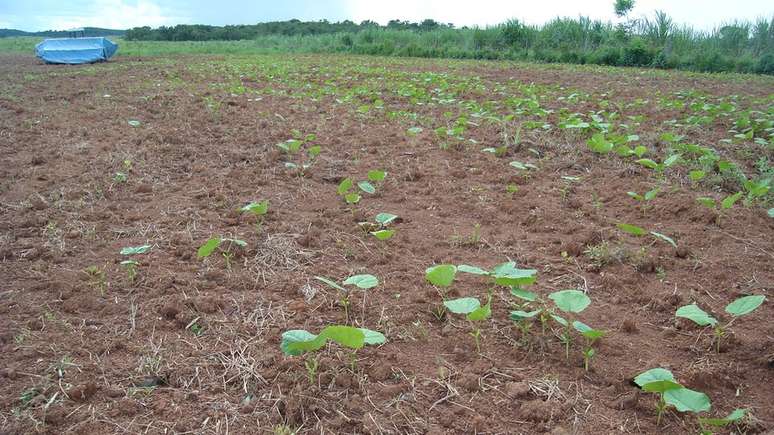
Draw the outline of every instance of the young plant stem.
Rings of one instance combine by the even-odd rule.
[[[664,410],[665,410],[666,406],[665,398],[664,397],[664,393],[659,394],[659,401],[657,405],[657,425],[660,425],[661,418]]]

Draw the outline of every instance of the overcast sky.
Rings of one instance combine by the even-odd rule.
[[[615,20],[612,0],[404,0],[141,0],[0,0],[0,28],[13,28],[30,31],[92,26],[119,29],[148,25],[153,27],[178,24],[249,24],[264,21],[293,19],[338,21],[348,19],[358,22],[369,19],[383,24],[392,19],[416,21],[429,18],[459,26],[487,25],[500,23],[510,18],[517,18],[530,23],[542,23],[556,16],[576,17],[582,15],[605,20]],[[665,10],[677,23],[687,23],[706,30],[733,19],[753,20],[759,17],[771,18],[774,14],[774,0],[637,0],[633,16],[651,16],[655,10]]]

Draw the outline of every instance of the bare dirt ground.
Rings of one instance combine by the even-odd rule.
[[[722,307],[741,295],[770,295],[774,284],[774,220],[766,214],[770,204],[739,202],[728,210],[711,209],[694,200],[700,196],[721,199],[741,188],[731,180],[707,184],[688,182],[686,168],[675,167],[660,176],[627,158],[594,155],[586,146],[586,136],[557,129],[562,112],[616,111],[660,161],[666,148],[660,133],[678,131],[691,143],[713,148],[751,175],[763,159],[774,160],[771,146],[726,141],[734,119],[722,116],[699,127],[673,125],[692,114],[689,108],[667,108],[658,101],[681,93],[684,101],[733,101],[740,109],[771,110],[774,80],[625,70],[325,56],[132,58],[79,67],[42,65],[30,56],[1,55],[0,60],[0,433],[481,433],[699,433],[697,416],[670,410],[657,425],[654,395],[638,391],[631,378],[652,367],[669,368],[683,385],[709,395],[716,418],[742,407],[749,411],[743,422],[715,431],[759,433],[774,430],[774,307],[770,298],[756,311],[734,322],[719,353],[713,350],[712,332],[674,318],[677,307],[694,302],[721,319],[729,320]],[[531,290],[541,295],[567,288],[585,290],[593,303],[577,318],[607,332],[588,371],[584,370],[579,337],[568,358],[553,331],[523,336],[508,315],[518,301],[504,288],[493,288],[493,318],[483,325],[481,352],[477,354],[467,321],[451,314],[441,315],[441,292],[423,279],[427,266],[444,263],[490,267],[510,260],[539,272]],[[304,357],[285,357],[278,346],[283,330],[320,328],[348,322],[385,333],[387,344],[360,349],[353,368],[348,353],[333,344],[320,352],[317,374],[308,380]],[[469,116],[481,106],[502,114],[514,110],[508,98],[537,94],[551,130],[519,130],[519,143],[502,158],[480,150],[502,142],[498,125]],[[305,173],[288,168],[277,144],[292,138],[292,130],[314,135],[323,152]],[[358,273],[374,274],[381,285],[353,296],[348,320],[334,291],[313,278],[320,275],[339,280]],[[352,207],[335,193],[343,177],[363,180],[370,169],[387,170],[386,181]],[[198,246],[217,235],[246,240],[227,265],[222,256],[197,259]],[[383,211],[399,215],[394,238],[381,243],[358,226]],[[484,299],[490,287],[480,277],[460,274],[446,297],[474,296]],[[443,150],[433,129],[455,122],[463,111],[469,122],[463,140]],[[673,237],[678,248],[651,237],[634,237],[616,228],[622,221]],[[140,263],[133,281],[126,275],[121,248],[148,244],[151,249],[133,257]],[[270,209],[258,230],[254,218],[237,211],[247,202],[269,199]],[[662,190],[652,202],[640,204],[626,192],[644,192],[657,186]],[[507,164],[514,159],[538,167],[522,172]]]

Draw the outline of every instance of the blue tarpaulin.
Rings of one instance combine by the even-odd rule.
[[[87,37],[83,38],[63,38],[47,39],[36,45],[36,56],[48,63],[69,64],[76,64],[91,63],[101,61],[105,61],[115,53],[118,47],[116,44],[104,37]]]

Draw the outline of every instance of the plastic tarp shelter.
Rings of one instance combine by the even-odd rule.
[[[61,38],[47,39],[36,45],[36,55],[41,59],[47,63],[64,64],[81,64],[105,61],[117,52],[118,45],[103,37],[85,37],[83,38]]]

